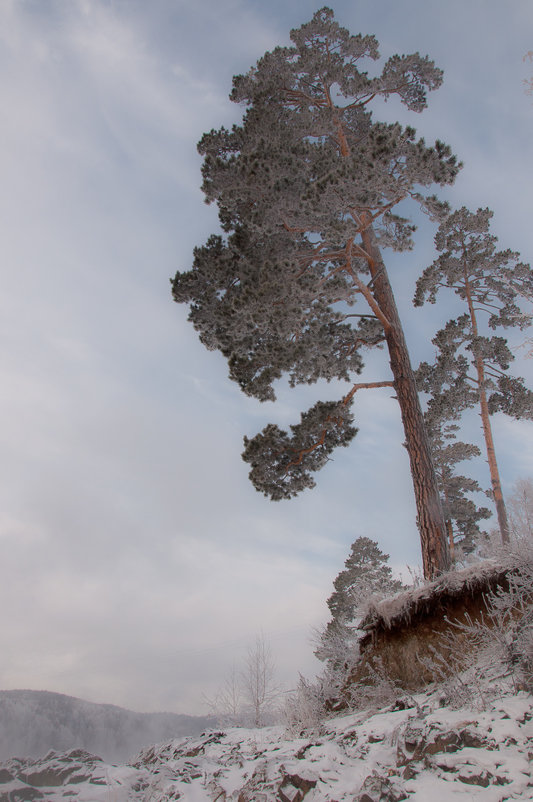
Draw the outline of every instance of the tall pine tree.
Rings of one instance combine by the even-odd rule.
[[[441,224],[434,241],[440,255],[418,280],[414,302],[420,306],[427,298],[432,304],[441,290],[451,289],[462,301],[467,310],[455,319],[449,321],[433,340],[438,349],[435,364],[422,363],[418,372],[419,387],[433,395],[433,404],[460,409],[479,406],[493,493],[502,541],[509,542],[509,528],[490,419],[491,413],[502,411],[516,418],[533,418],[533,393],[525,387],[523,379],[512,375],[507,371],[514,358],[505,338],[491,332],[516,327],[523,329],[531,325],[531,315],[524,311],[521,302],[533,296],[533,273],[529,265],[519,261],[519,254],[510,250],[496,251],[497,238],[488,231],[493,213],[488,209],[479,209],[474,213],[463,207],[449,215]]]
[[[394,210],[404,199],[415,199],[431,215],[442,207],[435,198],[419,192],[422,187],[453,182],[459,166],[448,147],[439,142],[428,148],[412,128],[372,121],[371,102],[396,95],[409,109],[419,112],[426,106],[426,92],[439,87],[443,74],[429,59],[418,54],[389,57],[381,73],[372,79],[362,67],[365,59],[378,59],[378,43],[373,36],[352,35],[336,23],[332,10],[323,7],[308,24],[291,32],[292,45],[269,52],[245,75],[235,77],[231,99],[247,108],[241,125],[208,133],[200,140],[206,201],[218,203],[220,222],[227,237],[213,236],[195,251],[193,270],[177,274],[173,286],[174,299],[191,305],[190,318],[207,348],[220,350],[228,360],[231,376],[247,394],[262,400],[275,399],[273,383],[285,373],[292,386],[339,379],[351,382],[363,367],[361,348],[387,343],[392,377],[386,382],[356,382],[340,401],[316,403],[288,433],[271,424],[253,439],[246,439],[243,457],[251,466],[250,476],[256,488],[275,500],[287,498],[314,484],[312,473],[324,466],[335,447],[348,445],[356,433],[351,406],[355,393],[362,388],[393,386],[399,403],[412,472],[425,576],[430,577],[450,566],[438,489],[408,350],[380,247],[409,248],[414,227]],[[361,301],[364,307],[356,312],[351,309]]]

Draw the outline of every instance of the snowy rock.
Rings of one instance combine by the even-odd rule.
[[[317,785],[317,777],[310,771],[297,774],[286,774],[283,781],[278,790],[279,797],[282,802],[302,802],[307,793]],[[282,766],[282,774],[284,772]]]
[[[128,776],[130,780],[140,779],[140,773],[129,767],[121,769],[107,765],[102,759],[78,748],[62,754],[51,752],[43,758],[36,760],[15,758],[7,762],[0,770],[0,802],[18,802],[23,800],[44,799],[69,799],[89,800],[105,799],[111,786],[118,783],[122,785],[124,777]]]
[[[363,784],[363,788],[357,798],[357,802],[400,802],[408,798],[408,795],[403,787],[399,783],[393,782],[389,779],[377,774],[373,774],[367,778]]]
[[[495,749],[495,740],[482,735],[473,728],[468,726],[461,729],[446,730],[434,724],[426,724],[422,721],[417,720],[408,724],[403,731],[397,747],[397,766],[403,766],[413,761],[419,761],[426,757],[442,753],[456,752],[465,747]]]

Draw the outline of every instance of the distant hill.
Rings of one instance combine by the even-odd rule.
[[[208,717],[199,717],[169,713],[137,713],[113,705],[92,703],[62,694],[44,691],[20,690],[0,691],[0,761],[13,757],[41,757],[51,750],[60,751],[81,748],[99,756],[109,762],[126,761],[146,746],[172,738],[198,735],[207,728],[214,725],[214,720]]]

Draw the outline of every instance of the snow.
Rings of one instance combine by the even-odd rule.
[[[0,800],[22,797],[29,784],[46,800],[80,802],[124,802],[162,802],[173,798],[182,802],[277,802],[281,800],[313,802],[358,802],[362,799],[389,802],[405,799],[427,802],[528,800],[533,799],[533,779],[529,762],[533,753],[533,698],[523,691],[502,693],[482,710],[466,707],[457,710],[439,706],[441,695],[436,688],[413,698],[411,707],[362,711],[326,720],[322,731],[293,738],[280,726],[256,730],[236,728],[173,740],[142,751],[130,765],[109,765],[80,750],[62,754],[53,753],[39,760],[11,760],[0,764]],[[52,787],[50,775],[56,776]]]
[[[364,612],[360,627],[363,631],[371,629],[379,624],[385,628],[390,628],[393,622],[409,622],[420,606],[429,601],[433,602],[439,595],[444,594],[454,595],[463,594],[466,589],[482,585],[487,585],[490,580],[508,570],[517,569],[517,555],[511,553],[505,561],[501,556],[498,560],[486,559],[481,562],[477,562],[463,569],[450,571],[433,581],[426,581],[419,585],[381,600],[370,600]]]
[[[368,777],[394,779],[412,799],[448,801],[458,798],[492,800],[514,799],[532,800],[533,790],[527,747],[533,747],[533,699],[522,692],[517,696],[509,694],[495,702],[488,710],[480,714],[474,710],[452,710],[434,707],[436,700],[429,695],[418,695],[418,707],[343,716],[328,722],[326,732],[318,738],[287,740],[281,728],[263,729],[260,743],[251,731],[231,730],[204,752],[203,769],[217,774],[217,781],[229,799],[235,799],[247,781],[259,772],[264,774],[263,781],[256,784],[256,794],[265,793],[265,800],[279,799],[271,783],[292,775],[315,784],[304,796],[308,802],[354,800]],[[398,748],[407,731],[418,732],[423,754],[417,759],[408,763],[416,774],[410,779],[403,779],[403,767]],[[439,751],[438,736],[444,742],[456,733],[458,741],[465,731],[470,739],[476,738],[485,745],[477,747],[462,745],[454,752]],[[236,746],[243,762],[224,770],[228,754],[234,754]],[[183,799],[192,801],[195,797],[180,783]],[[179,772],[179,758],[173,766]]]

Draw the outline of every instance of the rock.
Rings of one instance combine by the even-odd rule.
[[[62,786],[68,784],[77,784],[89,781],[94,784],[105,782],[102,759],[80,749],[75,749],[61,755],[51,751],[42,759],[11,762],[9,773],[21,782],[29,786],[45,788]]]
[[[237,802],[270,802],[274,795],[268,792],[273,789],[267,778],[267,767],[265,761],[261,761],[254,771],[252,775],[240,790],[238,795]]]
[[[193,747],[182,753],[184,757],[195,757],[203,753],[204,755],[206,747],[212,744],[220,743],[221,739],[225,736],[225,732],[217,731],[218,732],[203,733],[201,736],[201,741]]]
[[[490,772],[472,767],[461,767],[458,776],[459,780],[466,784],[484,787],[488,787],[494,777]]]
[[[183,754],[184,757],[196,757],[204,752],[204,746],[205,745],[201,744],[190,749]]]
[[[305,758],[306,754],[306,752],[314,745],[311,743],[307,743],[298,750],[295,754],[295,758],[299,760],[303,760]]]
[[[282,784],[278,790],[278,797],[281,802],[302,802],[305,795],[301,791],[297,789],[293,786],[288,783]]]
[[[423,721],[415,719],[407,723],[400,735],[398,740],[396,760],[398,767],[406,765],[413,760],[419,759],[419,755],[421,750],[421,746],[424,742],[424,735],[426,728]]]
[[[398,698],[390,708],[391,711],[403,710],[413,708],[415,705],[414,701],[408,698]]]
[[[350,742],[354,744],[357,743],[358,739],[358,735],[356,730],[355,729],[353,730],[349,730],[343,734],[342,739],[343,742]]]
[[[270,802],[270,797],[265,793],[254,791],[250,791],[245,789],[240,792],[236,802]]]
[[[505,709],[489,710],[478,717],[470,710],[467,720],[454,712],[435,712],[435,707],[419,705],[418,711],[381,711],[342,717],[332,722],[324,736],[310,736],[312,740],[288,737],[281,727],[253,731],[233,729],[226,734],[213,733],[187,739],[179,738],[145,750],[129,765],[113,766],[79,749],[63,754],[52,752],[40,759],[11,759],[0,765],[0,802],[106,802],[113,799],[130,802],[172,802],[199,799],[215,802],[306,802],[317,798],[348,802],[399,802],[414,797],[433,802],[446,798],[492,795],[524,802],[533,799],[528,758],[532,759],[532,724],[519,724],[526,706],[533,711],[533,700],[525,697],[517,703],[510,693],[499,705],[512,713],[510,724],[501,721]]]
[[[460,731],[461,746],[475,748],[485,748],[489,750],[494,750],[496,747],[496,743],[492,740],[483,737],[473,729],[469,728],[465,728]]]
[[[211,799],[216,800],[216,802],[226,802],[227,796],[225,791],[215,780],[211,780],[206,786],[206,791],[210,796]]]
[[[50,752],[42,759],[12,759],[0,768],[0,776],[5,780],[0,785],[0,802],[31,802],[31,800],[75,800],[79,797],[86,799],[104,799],[108,785],[113,783],[113,774],[116,768],[103,762],[100,758],[80,749],[75,749],[65,753]],[[131,767],[124,767],[118,771],[117,786],[122,786],[125,779],[140,792],[145,786],[141,772]]]
[[[458,751],[463,745],[461,738],[458,732],[453,730],[447,732],[431,729],[426,738],[425,742],[421,747],[421,756],[432,755],[444,752],[446,753]]]
[[[281,802],[301,802],[310,790],[314,788],[317,783],[317,779],[311,776],[303,777],[297,774],[285,774],[283,767],[281,768],[284,775],[283,781],[278,790],[278,795]]]
[[[417,721],[408,724],[400,735],[397,747],[397,767],[404,766],[411,762],[416,762],[428,757],[442,753],[451,753],[456,752],[465,747],[496,749],[494,742],[482,737],[471,728],[465,728],[461,731],[455,730],[444,730],[434,725],[424,726],[422,722]]]
[[[0,788],[0,802],[32,802],[35,800],[40,800],[45,798],[43,793],[36,788],[27,785],[19,781],[15,780],[14,781]]]
[[[398,783],[394,782],[387,778],[374,773],[366,778],[359,794],[356,798],[357,802],[401,802],[409,797],[404,788]]]
[[[412,765],[408,764],[409,765],[406,765],[402,773],[402,778],[406,780],[409,780],[415,778],[418,774],[419,773]]]

